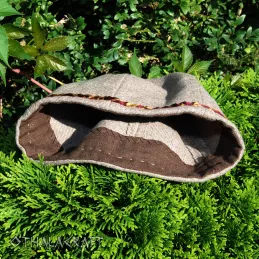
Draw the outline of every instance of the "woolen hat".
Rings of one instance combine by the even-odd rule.
[[[243,155],[245,147],[241,134],[235,125],[225,116],[216,102],[193,75],[182,73],[173,73],[157,79],[144,79],[128,74],[106,74],[90,80],[63,85],[48,96],[31,105],[17,123],[16,134],[16,142],[19,148],[32,160],[39,160],[39,154],[44,156],[44,162],[50,164],[85,163],[95,164],[122,171],[141,174],[168,180],[183,182],[201,182],[221,176],[237,165]]]

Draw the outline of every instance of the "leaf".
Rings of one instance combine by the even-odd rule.
[[[240,46],[238,44],[234,43],[232,46],[232,51],[233,55],[239,48],[240,50]]]
[[[78,24],[78,29],[81,31],[85,29],[86,25],[85,20],[85,18],[81,16],[79,16],[76,20],[77,26]]]
[[[5,64],[9,66],[8,61],[8,37],[5,30],[1,25],[0,28],[0,60],[2,60]]]
[[[27,45],[26,46],[22,46],[23,50],[29,55],[33,57],[35,57],[39,55],[39,52],[36,47]]]
[[[114,16],[114,20],[119,20],[121,15],[118,13]]]
[[[65,62],[58,58],[52,55],[44,54],[46,55],[42,55],[45,57],[46,62],[51,70],[54,71],[63,71],[67,69],[67,64],[66,66]]]
[[[252,35],[249,39],[253,41],[259,41],[259,28],[257,29],[255,29],[252,33]]]
[[[242,15],[235,21],[235,25],[237,26],[242,24],[244,22],[246,15],[244,15],[246,14]]]
[[[63,71],[67,69],[67,66],[64,61],[54,56],[47,54],[43,54],[45,55],[38,56],[36,62],[35,72],[35,76],[39,76],[41,75],[48,69],[52,71]]]
[[[0,64],[0,77],[1,77],[3,81],[5,86],[6,86],[6,68],[1,62]]]
[[[217,38],[204,38],[205,43],[208,45],[207,51],[208,49],[208,51],[212,51],[218,48],[218,43]],[[226,41],[226,38],[225,39]]]
[[[110,31],[109,30],[105,30],[103,31],[104,39],[109,39],[110,33]]]
[[[177,61],[173,61],[172,63],[177,72],[183,72],[182,65],[181,63]]]
[[[26,53],[18,41],[14,40],[10,40],[8,41],[9,47],[8,54],[13,57],[20,59],[25,59],[30,60],[31,58],[31,56]]]
[[[73,37],[74,36],[59,36],[61,37],[57,37],[50,40],[42,47],[42,50],[47,51],[60,51],[65,49],[77,36]]]
[[[148,76],[148,78],[157,78],[161,76],[161,70],[159,66],[153,66],[150,70],[150,72]]]
[[[196,15],[194,14],[199,14],[200,13],[202,9],[201,5],[197,4],[193,5],[191,7],[191,14]]]
[[[132,12],[136,12],[137,11],[136,4],[138,4],[138,1],[136,0],[129,0],[130,8]]]
[[[193,61],[193,56],[191,52],[191,51],[187,45],[183,48],[182,55],[182,69],[183,71],[181,72],[184,72],[189,68]]]
[[[131,58],[129,62],[129,69],[131,73],[132,74],[139,77],[142,77],[142,66],[136,55],[136,51],[134,48],[134,53]]]
[[[248,38],[251,36],[252,32],[252,27],[251,26],[247,29],[246,36]]]
[[[4,0],[0,0],[0,16],[5,16],[3,17],[8,16],[16,15],[20,15],[22,14],[17,11],[10,5]]]
[[[235,41],[238,42],[242,40],[246,34],[246,31],[243,31],[239,30],[236,32],[236,36]]]
[[[213,60],[211,61],[204,61],[196,62],[188,71],[189,74],[199,74],[199,75],[204,73],[207,72],[207,71],[209,67],[213,61]]]
[[[34,76],[35,78],[44,74],[44,72],[48,69],[48,65],[45,59],[44,55],[40,55],[42,56],[38,56],[36,60],[36,65],[34,71]]]
[[[190,8],[189,5],[187,1],[182,1],[180,5],[180,7],[184,15],[185,13],[185,15],[189,12]]]
[[[252,32],[252,36],[259,36],[259,28],[257,29],[256,29]]]
[[[111,62],[118,59],[119,55],[118,53],[118,49],[117,48],[113,48],[109,50],[108,50],[105,56],[106,60],[104,58],[103,62],[104,61],[105,64],[107,59],[108,62]]]
[[[27,30],[13,25],[14,24],[4,24],[3,26],[7,34],[9,39],[18,39],[23,38],[31,33]]]
[[[32,33],[34,38],[35,44],[38,49],[41,49],[43,45],[46,38],[46,33],[44,29],[42,29],[42,28],[38,21],[35,12],[32,16]]]
[[[222,34],[222,38],[228,43],[230,43],[231,42],[230,35],[224,34]]]
[[[252,48],[250,47],[248,47],[243,50],[248,54],[250,54],[252,50]]]
[[[231,86],[233,86],[238,83],[238,80],[239,82],[241,78],[241,74],[237,74],[233,76],[231,82]]]

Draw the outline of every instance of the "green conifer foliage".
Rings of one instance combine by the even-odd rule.
[[[236,168],[222,177],[203,183],[175,183],[140,175],[115,171],[92,165],[74,165],[52,166],[34,162],[23,156],[15,149],[14,130],[0,129],[0,258],[40,258],[65,258],[69,259],[84,258],[183,258],[214,258],[257,258],[259,253],[259,198],[259,144],[258,133],[259,123],[258,90],[259,74],[250,69],[241,74],[233,77],[229,75],[223,76],[215,74],[206,79],[201,79],[203,85],[217,101],[229,119],[237,124],[245,140],[246,150],[243,158]]]

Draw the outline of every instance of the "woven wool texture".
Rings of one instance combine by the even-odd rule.
[[[79,163],[92,163],[127,172],[136,173],[181,182],[201,182],[221,176],[237,165],[243,155],[245,147],[242,137],[236,126],[227,119],[216,102],[208,93],[194,76],[183,73],[174,73],[157,79],[143,79],[127,74],[108,74],[86,81],[64,85],[56,90],[50,95],[31,105],[25,113],[18,121],[16,131],[16,141],[19,148],[30,158],[38,161],[38,155],[44,155],[45,163],[54,164]]]

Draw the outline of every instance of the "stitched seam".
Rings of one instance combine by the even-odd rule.
[[[156,164],[152,163],[142,160],[138,160],[130,158],[123,157],[119,156],[114,156],[112,157],[117,158],[123,160],[128,160],[134,162],[144,163],[149,164],[153,166],[156,166]],[[109,152],[106,152],[102,150],[98,149],[94,149],[91,147],[85,148],[85,147],[80,150],[82,151],[86,151],[84,150],[88,149],[92,151],[97,151],[102,153],[106,155],[112,156],[113,155]],[[164,171],[165,169],[162,167],[157,167],[160,169]]]
[[[121,87],[123,83],[124,82],[126,77],[128,76],[126,74],[122,79],[120,83],[119,83],[117,88],[113,94],[113,96],[115,96]]]
[[[133,162],[144,163],[149,164],[153,166],[156,166],[156,164],[152,163],[142,160],[136,160],[135,158],[135,160],[131,158],[119,157],[113,156],[113,158],[123,159],[124,160],[128,160]],[[202,173],[210,169],[216,168],[214,167],[217,165],[219,165],[223,163],[221,162],[217,162],[217,163],[211,166],[206,167],[205,169],[200,171],[199,169],[198,172],[201,173]],[[98,149],[98,150],[91,148],[85,148],[88,149],[92,151],[97,151],[103,153],[103,154],[111,156],[112,154],[109,152],[105,152],[102,150]],[[156,168],[160,169],[164,171],[165,170],[164,168],[159,166],[159,167]],[[209,161],[206,162],[210,162],[214,160],[216,158],[214,158]],[[86,149],[84,148],[80,149],[83,151]]]
[[[130,158],[120,157],[115,157],[119,159],[124,159],[132,161],[134,161],[142,163],[147,163],[153,165],[151,166],[156,166],[156,164],[142,160],[138,160]],[[105,131],[103,132],[108,132],[110,135],[111,133],[114,138],[117,138],[116,134],[117,135],[121,135],[117,133],[112,131],[110,132],[105,128],[99,128],[98,131],[100,132]],[[88,149],[92,151],[96,151],[101,152],[107,155],[107,154],[111,156],[112,155],[111,152],[107,152],[107,153],[102,150],[98,149],[98,150],[95,148],[89,147],[85,149]],[[210,166],[207,166],[202,172],[206,171],[206,170],[214,168],[215,165],[222,164],[222,162],[219,162],[214,165]],[[194,158],[192,153],[189,149],[188,146],[186,146],[188,150],[193,158],[193,160],[197,163],[196,166],[199,166],[200,163],[195,159]],[[138,142],[138,137],[132,137],[134,138],[130,138],[130,139],[134,142]],[[206,162],[206,163],[210,163],[215,160],[215,157],[214,157],[207,161]],[[155,141],[155,144],[158,145],[161,143],[159,141]],[[164,168],[160,167],[157,168],[160,169],[164,170]],[[125,139],[128,141],[130,141],[129,138],[127,138]],[[144,139],[140,138],[141,141],[145,141]],[[150,144],[151,144],[149,140],[148,142]]]
[[[186,145],[187,150],[188,150],[191,155],[193,159],[193,161],[197,163],[198,161],[198,160],[194,158],[194,156],[189,147],[189,146]]]

